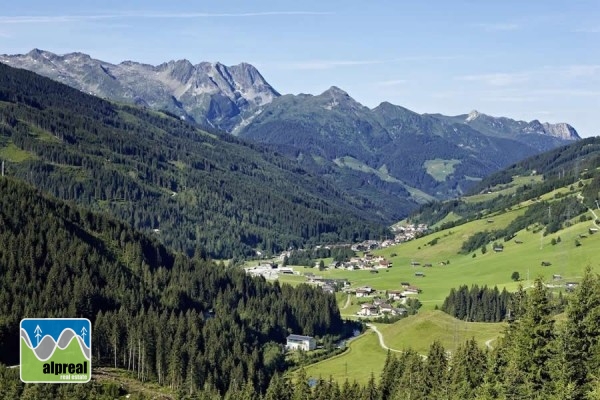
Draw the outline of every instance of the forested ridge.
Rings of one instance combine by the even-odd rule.
[[[536,279],[532,288],[521,298],[518,318],[507,326],[503,337],[491,343],[493,348],[481,349],[473,338],[468,340],[450,354],[438,341],[432,343],[426,358],[411,349],[398,353],[389,353],[380,376],[372,375],[366,386],[347,381],[339,382],[327,377],[317,377],[312,388],[305,370],[301,369],[293,375],[275,373],[263,393],[251,382],[231,387],[225,394],[219,393],[210,385],[195,393],[188,393],[186,388],[173,397],[190,399],[307,400],[350,400],[461,399],[545,400],[550,399],[589,400],[600,399],[600,378],[597,373],[600,367],[600,277],[587,268],[579,286],[569,299],[564,318],[556,321],[550,293],[540,278]],[[52,394],[53,398],[70,399],[107,399],[118,390],[114,387],[93,383],[82,385],[23,385],[17,379],[17,371],[0,368],[0,394],[24,398]],[[179,326],[174,332],[185,329]]]
[[[87,317],[93,324],[93,362],[95,366],[109,366],[127,369],[142,381],[153,380],[176,391],[193,395],[204,389],[221,394],[249,384],[258,392],[264,392],[274,372],[281,372],[287,368],[282,348],[288,333],[295,333],[335,339],[341,337],[347,328],[341,319],[333,296],[306,285],[295,288],[247,276],[242,270],[214,264],[214,262],[173,253],[157,242],[137,232],[125,224],[106,215],[96,214],[48,197],[21,182],[5,177],[0,180],[0,362],[9,365],[19,364],[19,320],[28,317]],[[14,379],[5,376],[0,381],[0,398],[18,398],[23,387]],[[50,398],[35,391],[57,389],[39,389],[40,385],[29,385],[21,395],[26,398],[27,389],[41,398]]]
[[[422,206],[409,217],[412,221],[433,225],[444,219],[450,213],[457,215],[461,219],[441,224],[438,229],[445,229],[479,218],[483,215],[502,211],[528,200],[536,200],[541,196],[557,188],[571,185],[574,190],[582,190],[582,204],[576,204],[575,199],[565,199],[559,203],[552,201],[552,207],[559,206],[563,208],[567,202],[571,218],[581,212],[584,205],[592,208],[596,207],[595,201],[600,199],[600,195],[597,189],[600,185],[600,171],[596,168],[600,167],[600,138],[595,137],[581,140],[570,145],[529,158],[491,175],[480,182],[471,194],[493,191],[499,187],[510,188],[514,176],[543,176],[542,182],[531,182],[515,188],[514,193],[508,194],[501,193],[487,200],[479,201],[468,201],[460,198],[443,202],[430,203]],[[544,201],[537,204],[538,211],[549,206],[550,202]],[[581,179],[592,179],[584,185]],[[564,221],[566,214],[562,213],[560,218]],[[554,232],[557,227],[551,227]]]
[[[380,234],[385,231],[381,218],[375,214],[369,202],[359,197],[352,197],[324,180],[301,169],[298,164],[267,149],[247,143],[230,135],[203,131],[170,115],[105,101],[29,72],[0,64],[0,158],[6,161],[6,173],[20,178],[62,199],[75,201],[88,207],[109,212],[138,229],[156,232],[160,241],[189,255],[199,252],[218,258],[253,255],[256,248],[270,253],[310,243],[357,240]]]

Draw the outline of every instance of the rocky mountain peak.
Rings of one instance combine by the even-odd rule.
[[[260,110],[259,109],[281,95],[262,77],[257,69],[247,63],[230,66],[217,62],[202,62],[196,65],[185,59],[166,62],[157,66],[130,61],[124,61],[116,65],[95,59],[84,53],[72,53],[61,55],[38,49],[33,49],[29,53],[20,55],[0,55],[0,61],[15,67],[27,69],[50,78],[55,79],[86,92],[120,101],[127,101],[169,111],[230,132]]]
[[[576,130],[570,125],[566,123],[559,123],[553,124],[547,123],[543,123],[542,125],[545,131],[552,136],[560,138],[566,140],[576,140],[581,139]]]
[[[336,86],[331,86],[331,87],[322,93],[321,96],[342,97],[342,96],[346,97],[350,97],[348,93]]]
[[[473,110],[466,116],[468,117],[464,120],[467,122],[473,121],[474,120],[483,114],[479,113],[477,110]]]

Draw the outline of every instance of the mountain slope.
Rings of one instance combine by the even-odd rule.
[[[80,53],[57,55],[51,52],[35,49],[25,55],[0,55],[0,61],[14,67],[27,69],[96,96],[124,102],[147,106],[172,112],[179,116],[191,117],[203,126],[212,126],[222,130],[230,131],[236,126],[244,123],[244,119],[250,117],[262,106],[270,102],[279,95],[253,66],[245,63],[228,67],[220,63],[203,62],[194,66],[187,60],[171,61],[155,66],[128,61],[117,64],[113,64],[92,58],[88,55]]]
[[[275,99],[240,132],[241,137],[272,145],[289,156],[298,158],[306,168],[328,174],[338,183],[355,181],[355,188],[347,184],[343,187],[355,193],[369,193],[371,202],[395,204],[393,198],[406,196],[409,191],[408,204],[395,205],[401,213],[420,201],[413,193],[416,188],[427,196],[444,199],[461,195],[476,182],[489,174],[528,156],[566,143],[565,138],[552,136],[564,128],[573,134],[568,139],[578,139],[577,133],[570,127],[553,126],[539,132],[522,127],[521,132],[516,130],[517,123],[507,124],[504,132],[496,132],[489,128],[484,134],[478,130],[479,125],[465,123],[464,118],[421,114],[385,102],[371,110],[361,105],[340,89],[333,87],[319,95],[286,95]],[[361,171],[362,179],[356,177],[356,171]],[[380,190],[383,185],[388,192]],[[345,162],[349,157],[353,163]],[[349,169],[353,169],[351,179]]]
[[[350,241],[383,232],[382,219],[375,215],[370,204],[362,198],[353,198],[321,179],[309,174],[294,162],[228,135],[202,131],[177,118],[128,106],[116,105],[23,70],[19,70],[0,64],[0,158],[9,162],[6,167],[7,173],[24,179],[60,198],[71,200],[112,213],[140,229],[154,232],[165,244],[192,254],[201,251],[220,258],[253,254],[256,248],[269,252],[321,241]]]
[[[0,177],[0,319],[0,364],[17,365],[19,358],[19,322],[22,318],[67,317],[88,317],[93,324],[92,347],[95,365],[126,369],[139,379],[152,380],[175,390],[184,386],[188,393],[196,392],[209,385],[223,393],[232,385],[255,380],[257,390],[263,392],[272,375],[287,368],[281,346],[289,332],[339,338],[345,326],[340,317],[334,296],[307,285],[294,288],[249,277],[244,271],[197,258],[191,259],[171,252],[155,240],[108,216],[93,213],[47,196],[20,181],[7,177]],[[37,391],[37,398],[58,398],[56,394]],[[136,353],[137,363],[120,355]],[[13,393],[2,392],[9,398],[16,398]],[[178,374],[166,373],[178,369]],[[83,398],[81,394],[68,398]]]
[[[560,199],[567,194],[574,198],[576,190],[581,192],[577,199],[587,207],[597,208],[600,200],[600,138],[594,137],[580,140],[569,145],[527,158],[487,177],[473,187],[469,195],[459,199],[425,205],[411,215],[410,219],[431,225],[435,224],[449,226],[480,218],[485,213],[500,213],[504,210],[519,206],[528,201],[536,202],[542,197]],[[563,191],[556,195],[549,196],[555,189],[562,187],[569,187],[569,193]],[[453,220],[446,220],[450,214]],[[547,208],[541,210],[547,213]],[[571,210],[576,208],[571,205]]]
[[[579,138],[574,128],[566,124],[515,121],[508,118],[496,118],[477,112],[456,116],[421,114],[385,102],[371,110],[357,102],[341,89],[333,87],[319,95],[279,95],[251,65],[243,64],[227,68],[220,64],[202,63],[194,66],[187,60],[173,61],[155,67],[128,61],[116,65],[97,60],[80,53],[73,53],[62,56],[39,50],[34,50],[25,55],[0,56],[0,60],[35,71],[80,89],[113,99],[171,111],[177,116],[192,117],[203,126],[217,127],[244,138],[270,146],[289,157],[297,159],[304,169],[332,180],[337,187],[355,196],[368,199],[370,211],[389,223],[402,219],[419,205],[432,199],[445,199],[460,196],[482,178],[521,159],[559,146]]]

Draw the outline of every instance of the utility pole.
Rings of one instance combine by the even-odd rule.
[[[4,160],[3,162],[2,160],[1,172],[1,176],[4,177],[5,173],[5,168],[4,170],[5,164]]]

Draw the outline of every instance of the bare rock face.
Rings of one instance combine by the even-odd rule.
[[[231,66],[215,63],[203,62],[194,66],[189,60],[170,61],[156,66],[129,61],[113,64],[95,59],[83,53],[72,53],[61,55],[37,49],[23,55],[0,55],[0,61],[14,67],[24,68],[97,96],[136,104],[169,111],[186,118],[191,118],[202,124],[230,132],[253,116],[260,112],[261,108],[280,95],[262,76],[256,68],[247,63]]]
[[[573,127],[566,123],[559,123],[553,124],[547,123],[543,123],[544,131],[549,135],[566,140],[576,140],[580,139],[579,135]]]

